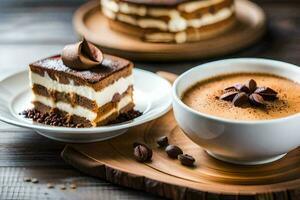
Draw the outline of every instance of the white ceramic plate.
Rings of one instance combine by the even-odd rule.
[[[10,124],[35,130],[38,133],[46,137],[56,140],[65,142],[78,143],[101,141],[115,137],[124,133],[131,127],[139,125],[159,117],[166,113],[171,107],[171,85],[169,82],[155,74],[150,72],[138,69],[134,69],[134,100],[136,105],[135,109],[143,112],[143,115],[129,122],[114,125],[91,128],[70,128],[49,126],[33,122],[32,120],[25,118],[21,115],[18,114],[31,106],[30,100],[31,90],[29,84],[28,71],[19,72],[5,79],[0,82],[0,120]]]

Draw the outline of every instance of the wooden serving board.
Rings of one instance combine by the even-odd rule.
[[[246,0],[236,0],[236,8],[238,21],[234,28],[219,36],[210,39],[192,43],[178,44],[152,43],[145,42],[130,36],[129,36],[110,30],[107,22],[101,12],[99,1],[91,1],[81,6],[75,13],[73,20],[75,30],[81,38],[83,36],[88,40],[102,48],[105,52],[127,58],[133,60],[164,61],[185,60],[204,58],[223,55],[234,52],[238,50],[246,47],[254,43],[262,36],[265,31],[265,27],[266,19],[263,10],[255,4]]]
[[[81,144],[67,145],[62,154],[65,161],[81,171],[119,185],[145,191],[151,193],[161,196],[173,199],[244,199],[273,200],[277,199],[286,200],[300,200],[300,148],[296,149],[280,160],[269,164],[254,166],[247,166],[235,165],[219,161],[211,157],[201,148],[188,139],[176,124],[172,111],[162,117],[149,123],[133,128],[123,135],[109,141],[86,144]],[[168,136],[170,143],[180,146],[184,152],[194,156],[196,160],[196,166],[192,168],[182,166],[179,161],[168,158],[163,149],[157,147],[156,142],[156,138],[163,135]],[[133,156],[133,142],[143,142],[149,145],[153,150],[153,157],[152,162],[146,163],[140,163],[136,161]]]

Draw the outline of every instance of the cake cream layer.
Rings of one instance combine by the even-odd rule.
[[[95,101],[86,98],[74,93],[61,92],[57,91],[49,90],[45,87],[40,85],[34,84],[32,88],[33,93],[46,97],[51,98],[56,102],[60,101],[68,103],[72,105],[78,105],[86,108],[94,112],[105,112],[105,110],[110,108],[112,103],[118,101],[120,97],[125,95],[128,94],[132,94],[133,88],[132,86],[129,86],[126,91],[122,94],[117,93],[115,94],[110,102],[100,107],[99,107]]]
[[[31,88],[35,84],[43,86],[49,90],[68,93],[73,93],[86,98],[97,103],[97,106],[100,107],[106,104],[111,101],[113,97],[116,93],[123,94],[128,88],[129,87],[133,85],[133,75],[130,75],[126,77],[122,77],[117,80],[113,83],[111,84],[99,91],[95,91],[95,89],[86,85],[76,85],[72,79],[69,79],[69,84],[63,84],[57,81],[52,79],[48,74],[47,72],[44,73],[44,77],[39,74],[30,71],[30,78]]]
[[[182,5],[178,6],[178,9],[150,8],[143,13],[139,10],[143,10],[142,7],[137,7],[133,6],[132,11],[127,3],[118,2],[118,3],[112,0],[102,0],[102,8],[103,12],[108,18],[130,24],[141,28],[154,29],[167,32],[178,32],[183,31],[190,27],[195,28],[199,28],[208,25],[216,23],[226,19],[230,17],[234,14],[234,8],[233,3],[229,2],[229,6],[225,6],[212,12],[209,9],[204,12],[199,10],[197,14],[197,12],[201,7],[210,6],[222,1],[223,0],[213,1],[215,0],[193,2],[185,3],[187,5]],[[187,11],[194,12],[189,19],[187,14],[181,13]],[[179,11],[181,7],[182,11]],[[134,12],[135,8],[137,12]]]
[[[213,6],[216,6],[225,2],[231,2],[231,0],[197,0],[186,1],[172,7],[158,6],[140,5],[132,3],[119,1],[117,0],[101,0],[101,5],[105,8],[110,10],[116,13],[119,12],[121,13],[134,15],[143,16],[159,17],[166,16],[171,17],[174,15],[174,11],[178,12],[191,13],[195,12],[199,10]]]
[[[83,118],[86,119],[92,123],[90,124],[97,123],[106,119],[111,115],[115,113],[119,113],[122,109],[131,104],[133,104],[133,102],[131,94],[128,94],[122,97],[119,102],[116,103],[116,106],[114,106],[109,110],[107,112],[103,113],[100,115],[96,112],[94,112],[84,107],[78,105],[72,106],[71,104],[64,102],[55,102],[50,98],[41,95],[33,94],[32,95],[32,101],[34,105],[37,101],[38,102],[44,105],[53,109],[58,109],[61,111],[68,113],[68,115],[75,115]]]
[[[207,39],[215,36],[226,31],[232,27],[235,23],[235,19],[233,17],[217,23],[216,27],[212,28],[208,26],[197,29],[191,29],[186,31],[182,31],[177,33],[159,32],[153,33],[146,33],[144,36],[144,40],[152,42],[173,42],[180,43],[198,41]]]
[[[188,28],[187,30],[175,33],[170,32],[152,31],[146,31],[140,28],[133,26],[129,24],[125,24],[122,22],[115,21],[113,20],[109,20],[110,27],[114,30],[140,38],[143,40],[151,42],[173,42],[180,43],[198,41],[213,37],[224,32],[233,27],[236,21],[234,14],[232,16],[224,20],[211,25],[203,26],[199,28]]]

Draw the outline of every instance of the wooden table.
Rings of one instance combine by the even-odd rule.
[[[60,156],[64,144],[52,141],[36,134],[30,130],[23,129],[0,123],[0,199],[118,199],[160,199],[141,192],[119,187],[103,181],[82,174],[64,163]],[[16,71],[26,68],[28,63],[37,59],[59,52],[65,44],[73,42],[77,39],[72,27],[71,21],[73,12],[84,0],[40,0],[0,0],[0,75],[1,79]],[[276,2],[269,0],[257,0],[267,13],[269,20],[269,29],[268,33],[261,42],[247,49],[226,57],[261,57],[277,59],[300,65],[300,5],[299,0],[277,0]],[[177,73],[181,73],[193,66],[209,60],[200,60],[191,62],[177,63],[137,63],[138,67],[154,71],[165,70]],[[76,182],[79,187],[75,190],[60,190],[58,184]],[[35,177],[39,179],[39,184],[27,183],[23,182],[23,176]],[[47,182],[53,182],[57,187],[53,189],[47,189]],[[220,58],[210,59],[215,60]]]

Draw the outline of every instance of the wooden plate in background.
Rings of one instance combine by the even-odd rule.
[[[262,36],[265,31],[265,24],[266,22],[265,15],[262,9],[255,4],[247,0],[236,0],[236,6],[238,22],[232,29],[221,35],[208,40],[204,40],[199,42],[179,44],[151,43],[145,42],[129,36],[110,30],[107,22],[100,10],[100,6],[98,1],[91,1],[81,6],[75,13],[73,20],[75,30],[80,36],[84,36],[88,40],[102,48],[106,52],[133,60],[163,61],[186,60],[204,58],[223,55],[234,52],[238,50],[246,47],[254,43]]]

